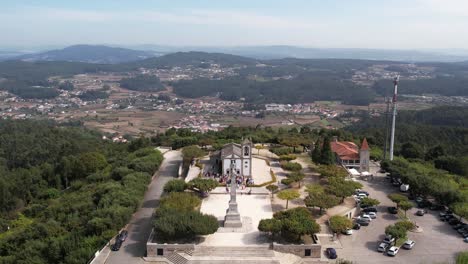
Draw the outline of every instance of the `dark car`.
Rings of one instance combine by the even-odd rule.
[[[398,213],[398,209],[395,207],[389,207],[387,208],[389,213],[393,214],[397,214]]]
[[[354,223],[353,228],[355,230],[359,230],[361,227],[362,226],[358,223]]]
[[[370,212],[377,212],[377,209],[374,207],[368,207],[364,209],[361,211],[367,213]]]
[[[451,218],[448,222],[449,224],[453,226],[453,225],[457,225],[457,224],[461,223],[458,219],[454,218],[452,220]]]
[[[111,250],[114,251],[118,251],[120,249],[123,242],[121,240],[117,239],[115,243],[112,245]]]
[[[118,239],[122,241],[123,242],[127,239],[128,235],[128,231],[127,230],[123,230],[118,236]]]
[[[327,256],[331,259],[335,259],[337,258],[337,254],[335,249],[333,248],[327,248],[326,250]]]
[[[468,224],[464,223],[460,223],[458,224],[453,226],[453,229],[457,230],[462,229],[468,226]]]
[[[366,220],[360,219],[355,222],[361,226],[368,226],[370,222]]]
[[[445,208],[443,205],[433,204],[428,208],[431,210],[444,210]]]

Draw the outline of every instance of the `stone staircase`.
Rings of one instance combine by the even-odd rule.
[[[182,254],[178,252],[174,252],[172,253],[165,258],[169,261],[171,262],[169,263],[176,264],[187,264],[189,263],[188,259],[181,255]]]
[[[226,263],[235,264],[272,264],[291,263],[289,262],[281,262],[276,256],[274,251],[269,248],[269,246],[228,247],[198,246],[192,251],[180,251],[174,252],[165,258],[172,264],[228,264]],[[294,264],[300,264],[295,262]]]

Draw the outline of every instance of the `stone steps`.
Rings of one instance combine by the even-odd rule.
[[[260,247],[257,246],[253,247],[210,247],[205,246],[201,247],[196,247],[191,256],[209,256],[230,257],[234,258],[251,257],[263,257],[268,258],[274,257],[274,251],[270,250],[268,246],[264,246]]]
[[[174,252],[172,253],[166,257],[171,263],[176,264],[188,264],[189,262],[186,258],[182,256],[178,253],[176,252]]]

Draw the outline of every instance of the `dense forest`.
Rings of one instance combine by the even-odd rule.
[[[464,107],[454,107],[447,106],[418,111],[399,111],[396,126],[397,127],[395,145],[396,153],[406,158],[410,159],[419,160],[432,163],[437,167],[461,175],[468,176],[468,108]],[[383,148],[385,135],[385,117],[372,118],[363,113],[362,121],[348,128],[352,133],[358,134],[367,135],[370,144]]]
[[[159,166],[163,159],[162,154],[152,148],[145,148],[148,144],[117,144],[102,140],[98,133],[88,130],[79,125],[60,125],[45,121],[16,121],[2,120],[0,127],[0,263],[74,263],[79,264],[86,263],[93,255],[96,250],[100,248],[125,225],[139,205],[153,173]]]
[[[109,95],[106,91],[98,90],[88,90],[86,91],[80,95],[79,96],[80,99],[86,101],[94,101],[98,99],[105,99],[109,97]]]
[[[372,65],[385,63],[389,65],[387,69],[398,71],[405,76],[405,69],[396,65],[398,62],[382,61],[337,59],[303,59],[289,58],[269,60],[260,60],[244,57],[219,53],[191,52],[180,52],[134,62],[130,62],[118,64],[97,64],[78,62],[70,62],[56,61],[42,62],[8,61],[0,62],[0,80],[4,77],[7,81],[0,82],[0,88],[26,98],[53,98],[57,91],[44,88],[37,90],[30,89],[35,86],[52,87],[47,79],[52,76],[67,76],[85,73],[108,72],[129,72],[133,73],[140,68],[167,68],[191,66],[195,68],[205,68],[212,64],[218,64],[225,67],[234,67],[239,76],[220,80],[198,79],[174,83],[178,95],[192,98],[201,96],[221,94],[221,98],[228,100],[237,100],[245,97],[249,102],[262,103],[276,102],[281,103],[289,103],[312,102],[316,100],[339,100],[347,104],[366,105],[374,100],[375,94],[388,95],[392,88],[386,80],[377,81],[371,89],[358,86],[349,81],[356,70],[364,70]],[[467,95],[468,66],[460,63],[426,63],[420,65],[434,68],[437,77],[433,79],[405,80],[404,88],[400,92],[407,94],[437,93],[444,95]],[[140,91],[158,91],[162,89],[161,83],[154,77],[139,77],[123,79],[121,84],[124,88]],[[274,77],[285,77],[285,79],[270,80]]]
[[[120,82],[120,86],[123,88],[131,90],[146,92],[155,92],[163,90],[164,88],[158,77],[150,75],[137,75],[137,76],[129,78],[123,78]]]
[[[194,98],[205,96],[214,96],[218,94],[222,100],[236,101],[243,97],[248,103],[300,103],[313,102],[319,100],[339,100],[346,104],[363,105],[368,105],[374,98],[374,93],[365,87],[358,86],[349,81],[334,77],[329,73],[316,72],[312,73],[302,74],[296,78],[271,81],[259,81],[251,80],[247,78],[237,77],[228,78],[220,80],[199,79],[191,80],[184,80],[171,84],[174,88],[174,92],[180,96]]]
[[[408,80],[404,80],[401,89],[399,89],[399,93],[404,94],[420,95],[425,94],[438,94],[446,96],[468,96],[468,77],[438,77],[431,79]],[[393,87],[388,84],[388,80],[381,80],[374,83],[373,89],[379,94],[385,96],[390,96],[393,92]]]

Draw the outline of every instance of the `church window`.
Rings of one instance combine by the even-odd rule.
[[[244,156],[248,156],[249,154],[249,148],[250,147],[246,146],[244,148]]]

